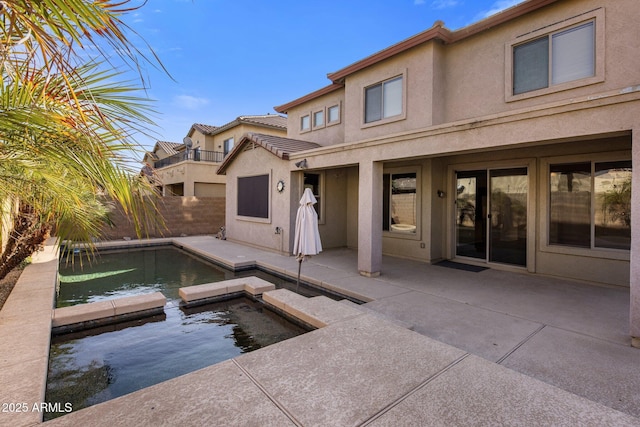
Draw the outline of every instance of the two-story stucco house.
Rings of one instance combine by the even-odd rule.
[[[241,136],[248,132],[260,132],[272,135],[286,136],[287,119],[281,115],[273,114],[264,115],[240,116],[230,122],[218,127],[196,123],[192,125],[182,143],[159,141],[155,144],[153,151],[146,153],[143,163],[148,163],[154,170],[154,180],[164,196],[225,197],[225,177],[216,174],[216,170]]]
[[[250,134],[242,139],[220,168],[234,184],[227,192],[227,238],[284,252],[291,251],[296,206],[305,186],[311,187],[317,197],[323,247],[346,247],[358,249],[358,270],[365,276],[381,275],[382,254],[431,262],[446,260],[630,287],[632,336],[640,337],[640,174],[631,171],[640,168],[640,56],[639,31],[640,9],[636,0],[530,0],[460,30],[450,31],[439,21],[429,29],[328,75],[330,85],[275,108],[289,117],[287,139]],[[251,188],[251,196],[241,190]]]

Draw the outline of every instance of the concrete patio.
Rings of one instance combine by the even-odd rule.
[[[382,276],[368,279],[357,274],[356,252],[342,249],[327,251],[302,263],[302,280],[367,302],[353,315],[312,332],[157,385],[50,421],[46,425],[470,425],[640,425],[640,350],[629,347],[629,290],[496,270],[473,272],[384,257]],[[296,259],[204,236],[173,239],[172,243],[223,265],[238,267],[256,265],[278,274],[296,277]],[[21,356],[23,363],[11,362],[8,350],[0,354],[2,389],[9,391],[4,401],[37,400],[37,393],[21,394],[43,383],[34,378],[18,387],[6,385],[32,374],[42,376],[42,369],[33,369],[42,356]],[[3,335],[12,330],[3,319],[18,321],[21,313],[10,305],[11,313],[0,312],[0,337],[4,342],[17,341],[21,349],[29,337],[42,341],[43,334],[34,332],[28,337]],[[36,425],[38,413],[26,418],[0,412],[0,425]]]

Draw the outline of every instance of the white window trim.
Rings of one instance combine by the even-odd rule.
[[[333,104],[329,105],[326,109],[326,115],[325,119],[326,125],[327,127],[336,125],[341,123],[342,113],[342,102],[340,102]],[[334,121],[329,121],[329,110],[335,107],[339,108],[338,109],[338,119]]]
[[[541,158],[541,172],[540,183],[541,187],[540,206],[541,217],[540,226],[540,252],[582,256],[594,258],[599,258],[630,261],[630,250],[597,247],[593,246],[593,236],[591,236],[591,248],[583,248],[553,244],[549,244],[549,199],[550,195],[549,190],[549,171],[550,165],[555,164],[590,162],[593,168],[593,163],[616,161],[627,161],[631,159],[631,152],[619,151],[618,152],[585,154],[581,155]],[[591,190],[591,221],[593,221],[594,202],[595,194]],[[591,180],[593,188],[593,171]]]
[[[533,31],[508,42],[505,46],[505,102],[512,102],[590,85],[603,82],[605,75],[605,15],[604,8],[600,8],[595,10],[538,30]],[[594,20],[595,38],[595,76],[584,78],[554,85],[549,81],[548,87],[513,95],[513,51],[515,46],[529,42],[544,36],[550,36],[555,33],[589,22]]]
[[[383,237],[396,238],[406,240],[414,240],[418,241],[422,239],[421,232],[422,204],[422,182],[421,165],[410,165],[401,167],[387,168],[383,168],[383,175],[388,174],[393,175],[395,174],[416,173],[416,233],[406,233],[388,230],[382,230]]]
[[[367,85],[362,87],[361,92],[362,111],[361,114],[361,128],[363,129],[386,124],[406,119],[407,109],[407,69],[400,73]],[[401,114],[367,123],[365,120],[366,116],[366,89],[386,82],[397,78],[402,77],[402,110]]]

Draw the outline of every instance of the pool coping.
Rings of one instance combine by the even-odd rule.
[[[129,296],[53,309],[52,315],[52,331],[54,335],[62,333],[73,332],[147,317],[162,313],[168,299],[160,292]]]
[[[267,413],[296,425],[309,425],[310,416],[322,416],[316,410],[324,408],[325,416],[348,417],[355,410],[365,423],[391,425],[404,421],[422,420],[439,410],[429,403],[432,396],[447,399],[455,396],[440,396],[439,388],[433,389],[432,383],[455,388],[462,396],[482,403],[473,410],[461,408],[462,413],[441,416],[467,416],[467,421],[492,420],[496,410],[516,420],[534,422],[557,418],[569,424],[586,417],[593,421],[636,425],[638,419],[601,405],[438,342],[365,312],[342,317],[331,315],[319,304],[291,300],[298,297],[279,290],[262,294],[276,306],[325,315],[326,325],[316,331],[139,391],[47,422],[52,425],[77,425],[84,422],[111,427],[116,419],[118,424],[131,425],[160,420],[194,421],[216,415],[215,421],[223,423],[238,419],[238,404],[248,418],[259,402],[268,409]],[[41,404],[44,400],[53,305],[56,285],[57,253],[54,246],[50,245],[35,255],[33,263],[25,269],[0,314],[0,338],[15,345],[0,347],[0,380],[7,403],[16,403],[15,410],[0,414],[11,426],[33,426],[42,422]],[[416,365],[422,363],[427,351],[436,354],[446,353],[449,362],[419,375],[427,375],[409,388],[396,382],[403,378],[387,377],[384,390],[395,398],[378,408],[369,408],[364,416],[361,409],[340,407],[348,402],[358,402],[359,396],[345,395],[337,405],[327,407],[317,400],[332,395],[337,384],[325,375],[335,369],[336,357],[352,369],[359,369],[352,359],[356,353],[367,369],[357,375],[337,376],[341,387],[356,387],[361,375],[373,375],[371,384],[390,367],[397,377],[416,376]],[[222,404],[215,399],[197,399],[194,394],[203,378],[208,379],[204,390],[219,389],[227,380],[248,393],[253,392],[257,400]],[[350,335],[356,329],[370,334],[381,354],[388,350],[389,342],[406,343],[407,347],[391,353],[393,364],[364,348],[358,348],[357,335]],[[315,396],[297,392],[310,372],[296,370],[297,358],[292,356],[300,351],[310,351],[315,363],[305,369],[322,374],[314,379]],[[499,393],[497,388],[479,389],[471,396],[466,397],[466,391],[482,385],[473,381],[476,376],[499,382],[507,394]],[[513,410],[503,404],[512,395],[525,395],[530,389],[536,393],[518,402],[526,407],[527,411]],[[316,404],[297,410],[300,399]],[[333,307],[349,305],[329,300],[327,304]],[[251,380],[241,384],[237,375]],[[251,264],[247,258],[239,262],[244,266]],[[369,392],[366,387],[349,391]],[[172,244],[173,239],[167,239],[163,244]]]

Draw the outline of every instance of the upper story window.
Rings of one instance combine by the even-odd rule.
[[[399,76],[365,88],[365,123],[370,123],[382,120],[388,118],[403,114],[403,77]]]
[[[536,30],[524,29],[525,33],[505,44],[505,84],[505,102],[511,102],[579,88],[605,81],[605,9],[601,7],[542,27]]]
[[[339,105],[334,105],[327,108],[327,123],[330,124],[338,123],[340,120],[340,109]]]
[[[234,145],[234,138],[232,137],[223,141],[223,152],[225,156],[233,149]]]
[[[540,89],[555,85],[593,76],[595,75],[595,30],[594,22],[592,21],[572,28],[543,36],[522,44],[513,47],[513,94],[515,95]]]
[[[311,127],[310,115],[307,114],[307,115],[302,116],[300,119],[300,127],[301,131],[309,131]]]
[[[324,112],[324,110],[320,110],[313,113],[313,127],[316,128],[323,127],[325,123]]]

